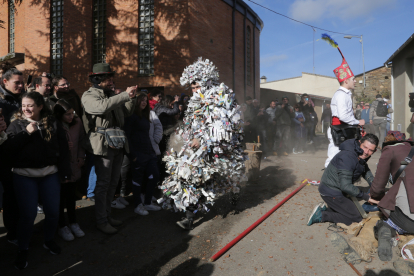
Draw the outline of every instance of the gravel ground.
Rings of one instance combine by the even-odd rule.
[[[124,221],[117,235],[108,236],[97,231],[94,224],[94,209],[92,201],[82,200],[77,202],[78,207],[77,214],[80,226],[86,233],[85,237],[66,242],[56,236],[56,240],[62,247],[62,254],[55,257],[42,248],[43,222],[44,215],[38,215],[29,253],[29,267],[19,273],[12,266],[17,250],[15,246],[7,242],[3,225],[0,219],[0,275],[54,275],[60,272],[59,276],[70,275],[218,275],[357,275],[342,259],[340,255],[330,244],[328,223],[306,226],[306,217],[311,208],[321,200],[316,186],[306,186],[214,263],[207,260],[300,185],[302,179],[320,180],[328,146],[321,135],[305,154],[284,157],[272,156],[262,160],[260,178],[255,182],[245,182],[237,205],[231,205],[229,195],[219,199],[208,214],[199,217],[195,224],[195,230],[185,231],[174,224],[185,214],[166,211],[154,212],[145,217],[134,214],[131,205],[122,210],[113,210],[113,216]],[[400,275],[393,270],[392,262],[384,263],[375,256],[371,263],[362,263],[355,266],[362,275]],[[376,152],[368,163],[374,172],[380,155]],[[361,182],[360,186],[367,186],[366,182]],[[132,203],[131,196],[128,200]]]

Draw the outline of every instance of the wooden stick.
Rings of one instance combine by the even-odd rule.
[[[258,143],[260,143],[260,136],[257,136]]]
[[[80,261],[74,264],[75,265],[70,266],[67,268],[55,274],[52,275],[54,276],[60,274],[68,270],[73,267],[82,263],[84,261]]]
[[[255,151],[255,145],[253,145],[253,151]]]
[[[355,271],[358,276],[362,276],[362,274],[354,267],[352,263],[348,263],[353,270]]]

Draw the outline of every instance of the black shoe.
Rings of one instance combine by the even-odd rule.
[[[19,253],[18,254],[15,263],[15,268],[19,270],[21,270],[27,267],[28,265],[27,258],[27,254],[28,250],[21,250],[17,252]]]
[[[177,222],[177,225],[186,230],[190,230],[194,229],[192,227],[193,223],[193,219],[191,219],[183,218],[182,220]]]
[[[61,248],[52,240],[53,241],[48,241],[44,243],[43,247],[46,249],[50,250],[50,253],[54,255],[57,255],[61,253]]]
[[[18,240],[16,239],[7,239],[8,242],[17,246],[18,246]]]
[[[95,197],[93,196],[91,197],[87,198],[91,201],[95,202]]]
[[[388,225],[384,221],[381,226],[381,224],[377,224],[378,228],[378,255],[380,260],[383,261],[391,261],[392,259],[392,238],[395,234],[395,230]]]

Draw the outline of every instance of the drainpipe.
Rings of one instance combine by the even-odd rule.
[[[236,86],[235,88],[236,82],[236,76],[235,72],[236,68],[235,61],[235,20],[236,4],[236,0],[233,0],[233,4],[232,21],[232,53],[233,71],[233,91],[236,91]]]
[[[394,81],[393,70],[393,66],[391,66],[391,98],[392,104],[394,111],[395,112],[391,113],[391,130],[394,130],[395,128],[394,122],[396,106],[394,99]]]
[[[256,22],[256,18],[255,21],[253,28],[253,93],[254,97],[252,98],[256,99],[256,61],[256,55],[255,38]]]
[[[246,27],[247,29],[246,22],[247,10],[245,9],[244,19],[243,30],[243,36],[244,54],[244,99],[246,98],[247,88],[247,53],[246,46],[247,48],[246,41]]]

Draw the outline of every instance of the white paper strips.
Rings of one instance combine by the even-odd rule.
[[[202,87],[190,98],[182,125],[177,128],[171,139],[178,139],[182,147],[169,149],[163,159],[166,163],[166,168],[169,175],[159,187],[164,193],[164,197],[158,201],[167,209],[173,208],[184,211],[191,204],[195,205],[200,210],[208,211],[206,204],[212,204],[218,196],[228,192],[238,193],[240,180],[244,174],[244,162],[246,158],[241,145],[244,136],[242,127],[243,123],[240,117],[240,107],[235,101],[235,93],[223,83],[217,86],[218,74],[217,68],[209,61],[200,59],[185,69],[180,81],[183,86],[188,85],[195,81]],[[197,148],[191,147],[193,139],[197,139],[201,145]],[[199,202],[200,197],[204,200]]]

